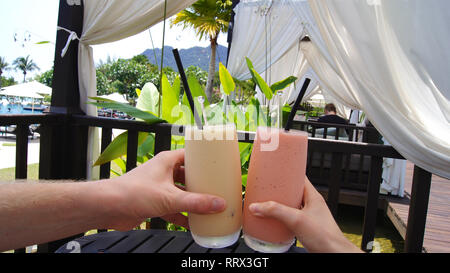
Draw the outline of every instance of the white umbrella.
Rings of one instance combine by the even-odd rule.
[[[98,97],[103,98],[115,101],[116,102],[129,104],[129,101],[126,100],[123,95],[122,95],[118,93],[112,93],[114,94],[100,96]]]
[[[48,87],[48,86],[41,83],[37,81],[32,81],[34,82],[27,83],[27,88],[31,89],[29,90],[33,90],[37,93],[41,95],[47,95],[51,96],[52,94],[52,88]]]
[[[325,104],[325,99],[323,95],[321,94],[316,94],[309,99],[309,103],[313,106],[318,107],[323,107]]]
[[[126,100],[123,95],[122,95],[118,93],[112,93],[114,94],[99,96],[101,98],[108,99],[117,102],[122,103],[129,104],[129,101]],[[110,114],[112,118],[113,115],[113,110],[110,110]]]
[[[19,85],[9,86],[4,88],[0,91],[0,95],[10,96],[15,97],[30,98],[37,99],[41,99],[45,98],[39,94],[46,94],[48,91],[47,87],[44,84],[43,86],[47,88],[43,88],[40,83],[36,84],[38,82],[29,82],[31,83],[17,84]],[[50,89],[50,95],[51,93],[51,87]]]
[[[9,96],[11,97],[30,98],[32,99],[32,112],[34,112],[35,99],[44,99],[44,95],[51,95],[52,89],[49,87],[36,81],[31,82],[10,86],[4,88],[0,91],[0,95]],[[25,105],[24,103],[21,104]]]

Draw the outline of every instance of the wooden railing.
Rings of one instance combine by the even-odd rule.
[[[336,140],[344,146],[348,146],[348,142],[357,143],[366,143],[379,144],[381,139],[379,132],[372,126],[363,127],[350,124],[345,125],[341,124],[334,124],[322,123],[311,121],[293,121],[293,129],[309,132],[308,133],[311,138],[320,139]],[[370,174],[370,170],[376,168],[381,168],[382,161],[373,162],[371,157],[367,154],[354,152],[351,148],[349,152],[344,154],[342,158],[337,158],[342,163],[341,168],[342,172],[337,177],[340,179],[341,187],[350,190],[367,191]],[[330,175],[333,163],[337,164],[332,152],[327,150],[323,151],[316,149],[310,149],[308,156],[308,177],[317,185],[323,185],[328,186],[330,183]],[[380,183],[382,182],[380,174]],[[334,176],[333,179],[338,179]]]
[[[45,124],[49,125],[53,124],[54,125],[62,122],[61,117],[54,115],[0,115],[0,127],[16,126],[14,133],[16,140],[16,179],[27,179],[27,156],[28,152],[29,130],[30,125],[38,125]]]
[[[346,125],[340,124],[323,123],[312,121],[293,121],[293,129],[295,129],[308,132],[312,138],[318,138],[339,140],[343,140],[355,142],[374,143],[379,143],[380,135],[376,128],[369,126],[362,127],[351,124]]]
[[[32,124],[40,124],[40,142],[41,146],[39,175],[39,179],[86,179],[87,128],[100,128],[102,132],[102,139],[101,146],[103,151],[111,142],[113,129],[119,129],[128,130],[127,161],[127,172],[137,166],[138,132],[151,132],[156,134],[155,153],[171,149],[171,134],[183,135],[183,127],[166,124],[149,125],[142,122],[76,115],[45,114],[47,115],[17,116],[0,116],[0,126],[17,125],[18,131],[16,139],[16,179],[27,179],[27,146],[28,142],[27,127]],[[330,171],[326,174],[328,182],[328,188],[327,202],[333,214],[336,215],[342,184],[342,178],[349,175],[345,168],[347,158],[353,154],[370,157],[369,177],[366,192],[365,213],[363,227],[363,238],[361,248],[368,251],[368,244],[374,240],[382,168],[380,163],[383,158],[404,158],[390,146],[323,139],[310,138],[308,146],[308,173],[313,167],[311,155],[316,152],[331,154],[331,160]],[[417,167],[415,167],[413,187],[405,246],[405,252],[421,252],[422,248],[428,201],[427,186],[429,190],[431,174]],[[38,246],[38,252],[54,252],[58,247],[73,238],[66,239]],[[248,132],[238,132],[240,142],[252,143],[254,139],[254,133]],[[101,168],[101,179],[109,178],[111,165],[105,163]],[[151,221],[151,228],[166,228],[165,222],[158,218]],[[312,183],[317,184],[314,177],[309,177]]]

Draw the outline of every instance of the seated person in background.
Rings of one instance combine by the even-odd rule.
[[[334,104],[330,103],[325,106],[325,115],[319,118],[317,122],[326,123],[339,124],[348,125],[348,121],[345,119],[341,117],[336,114],[336,108]]]

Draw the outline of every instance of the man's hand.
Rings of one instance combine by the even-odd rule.
[[[112,228],[120,230],[128,230],[143,222],[146,218],[159,217],[163,217],[165,220],[188,228],[188,222],[186,217],[179,212],[191,212],[199,214],[217,213],[223,211],[226,205],[224,199],[216,196],[202,194],[192,193],[184,191],[184,149],[167,152],[162,152],[149,161],[119,178],[107,182],[115,189],[119,202],[114,205]],[[177,186],[175,182],[179,183]]]

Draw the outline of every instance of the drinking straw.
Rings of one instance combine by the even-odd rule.
[[[208,126],[208,122],[204,106],[205,98],[203,96],[199,96],[197,99],[201,106],[203,118],[203,122],[204,121],[206,126]]]
[[[203,128],[202,122],[195,108],[195,106],[192,94],[189,87],[187,79],[178,50],[179,49],[173,49],[173,54],[176,61],[181,79],[182,80],[186,95],[191,109],[193,113],[196,124],[201,131]]]
[[[287,122],[285,126],[285,130],[288,131],[291,129],[297,110],[306,92],[311,81],[311,79],[307,78],[306,78],[302,88],[291,111]]]

